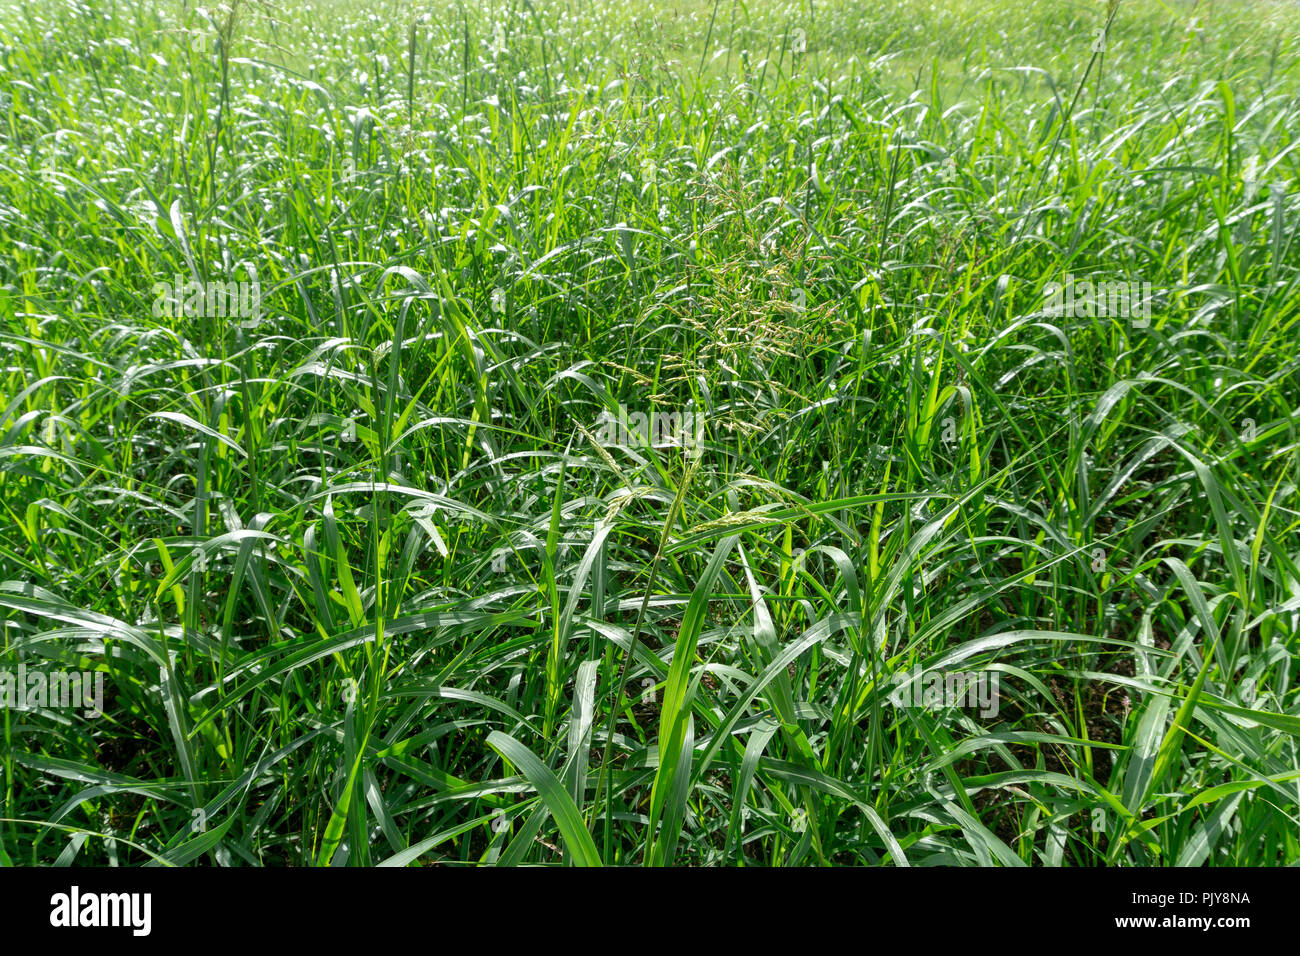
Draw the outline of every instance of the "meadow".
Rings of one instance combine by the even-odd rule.
[[[4,865],[1276,866],[1300,863],[1300,500],[1299,6],[1282,0],[877,0],[600,0],[502,0],[488,4],[0,0],[0,700],[0,857]]]

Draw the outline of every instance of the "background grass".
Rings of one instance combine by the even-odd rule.
[[[9,3],[0,10],[0,380],[0,668],[101,670],[106,714],[0,711],[0,863],[913,865],[1288,864],[1299,861],[1297,452],[1300,285],[1296,4],[1283,2],[740,3],[526,2],[484,6],[241,3],[208,11],[174,3]],[[998,677],[999,713],[892,705],[893,680],[916,667]],[[1043,287],[1066,277],[1152,284],[1152,320],[1048,314]],[[703,415],[703,454],[601,443],[600,415],[620,408]],[[257,280],[264,308],[256,320],[155,314],[153,284]]]

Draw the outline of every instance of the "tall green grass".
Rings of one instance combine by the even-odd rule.
[[[104,671],[106,715],[0,710],[0,861],[22,864],[1268,865],[1300,862],[1298,466],[1300,291],[1297,44],[1292,4],[1242,3],[659,3],[436,5],[90,5],[43,0],[0,11],[0,350],[0,667]],[[997,715],[958,706],[900,708],[889,696],[915,668],[997,677]],[[1044,289],[1066,279],[1151,283],[1152,317],[1050,313]],[[602,413],[702,415],[700,454],[608,440]],[[154,284],[258,282],[261,315],[167,314]]]

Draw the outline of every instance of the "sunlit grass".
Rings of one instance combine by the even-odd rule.
[[[1297,514],[1300,298],[1296,35],[1288,4],[918,3],[574,5],[546,2],[488,8],[230,7],[10,5],[0,11],[0,228],[8,254],[0,262],[0,669],[103,671],[104,717],[58,708],[2,711],[0,862],[252,864],[1257,865],[1300,861]],[[898,680],[919,667],[996,681],[996,707],[898,706]],[[1046,293],[1068,280],[1150,285],[1150,317],[1049,310]],[[703,423],[699,448],[635,446],[606,416]],[[256,281],[260,313],[220,316],[183,287]]]

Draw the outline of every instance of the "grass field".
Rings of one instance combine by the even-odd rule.
[[[1300,7],[1290,2],[972,0],[786,3],[524,0],[487,5],[99,3],[3,0],[0,41],[0,701],[0,862],[11,864],[429,865],[1272,865],[1300,863],[1300,242]]]

